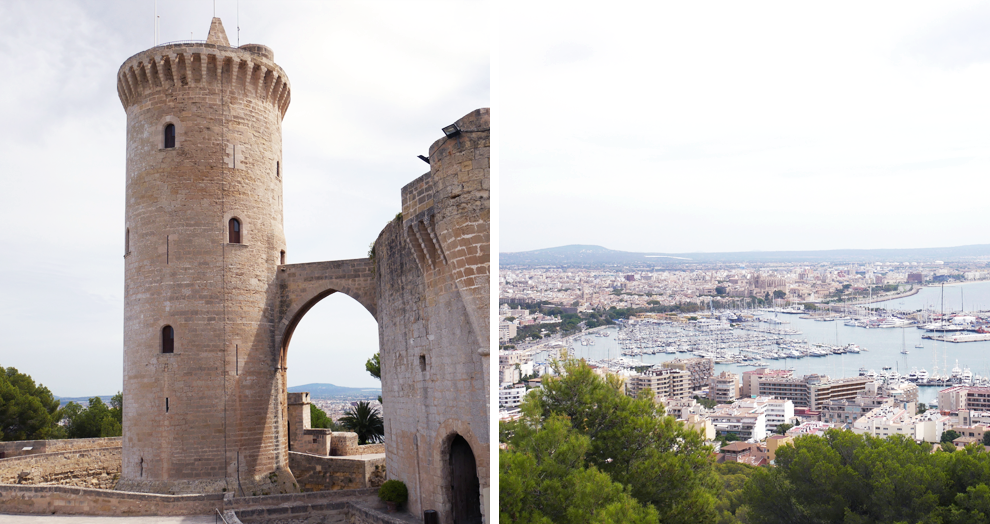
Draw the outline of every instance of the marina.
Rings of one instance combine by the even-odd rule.
[[[990,375],[990,341],[955,344],[924,338],[925,331],[916,328],[870,329],[848,326],[841,322],[822,322],[790,316],[786,324],[753,321],[734,328],[725,323],[677,323],[636,322],[569,337],[565,342],[574,356],[586,359],[597,365],[617,370],[653,365],[677,358],[705,357],[715,359],[715,373],[725,370],[739,374],[747,370],[762,367],[793,370],[795,375],[822,374],[837,378],[865,375],[876,376],[879,380],[915,382],[919,387],[919,402],[933,403],[939,389],[956,384],[988,384]],[[537,361],[547,361],[551,357],[544,351],[537,354]],[[798,332],[789,334],[773,332],[776,328]],[[768,321],[775,314],[765,311],[762,315]]]

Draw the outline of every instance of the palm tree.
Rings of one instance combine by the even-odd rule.
[[[338,421],[343,427],[358,434],[359,445],[371,443],[383,442],[384,438],[384,429],[383,420],[378,409],[371,406],[369,402],[365,401],[359,401],[355,406],[346,410],[344,415]]]

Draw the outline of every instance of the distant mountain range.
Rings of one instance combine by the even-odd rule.
[[[935,248],[891,249],[849,249],[810,251],[762,251],[707,253],[642,253],[619,251],[593,245],[572,245],[522,252],[499,253],[499,266],[554,266],[577,267],[610,266],[677,267],[700,264],[791,263],[816,263],[820,262],[843,263],[895,262],[973,261],[990,259],[990,244]]]
[[[310,392],[310,398],[316,399],[344,397],[349,398],[359,397],[362,398],[377,398],[381,393],[381,388],[354,388],[338,386],[332,384],[322,383],[314,383],[286,388],[288,392]]]

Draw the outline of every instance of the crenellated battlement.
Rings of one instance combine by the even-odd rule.
[[[274,61],[272,50],[260,44],[247,44],[238,48],[199,42],[170,44],[155,47],[136,54],[125,61],[119,69],[117,87],[119,97],[125,109],[161,92],[170,93],[187,89],[220,88],[222,80],[225,91],[237,95],[248,96],[272,105],[284,116],[291,99],[291,85],[285,73]]]

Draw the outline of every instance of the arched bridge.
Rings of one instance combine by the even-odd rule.
[[[295,328],[303,316],[317,303],[324,298],[336,292],[346,294],[360,303],[377,319],[377,308],[374,273],[374,261],[368,258],[359,259],[280,265],[277,277],[279,294],[275,343],[280,352],[280,363],[284,366],[287,347]]]

